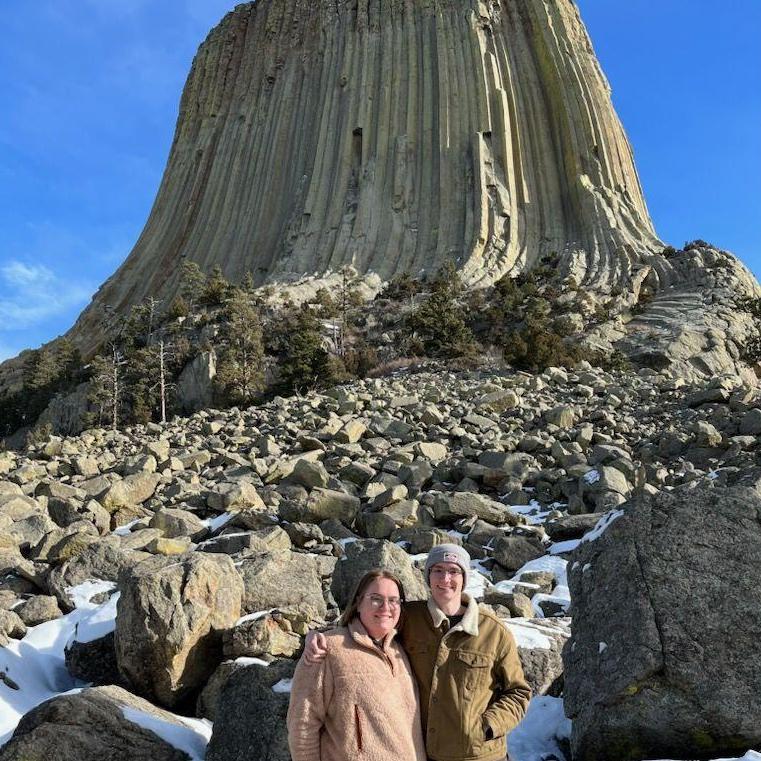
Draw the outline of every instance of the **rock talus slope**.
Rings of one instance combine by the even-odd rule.
[[[577,252],[575,263],[585,280],[604,288],[627,278],[631,263],[658,245],[644,201],[629,143],[611,104],[610,91],[575,5],[568,0],[548,4],[537,0],[354,0],[263,0],[238,6],[213,30],[198,51],[184,91],[172,150],[152,212],[129,258],[102,287],[74,331],[86,349],[108,305],[119,313],[150,295],[170,295],[176,289],[180,262],[187,259],[207,270],[218,263],[231,280],[251,271],[259,282],[335,270],[347,265],[388,278],[402,271],[436,270],[445,260],[455,260],[468,283],[489,283],[507,272],[525,270],[548,252]]]
[[[421,574],[427,553],[440,542],[461,543],[473,558],[467,591],[506,623],[514,635],[542,720],[527,720],[509,737],[511,759],[569,758],[559,747],[570,737],[576,760],[730,759],[759,742],[759,535],[761,531],[761,394],[733,377],[690,386],[653,370],[605,372],[582,362],[575,372],[553,367],[541,374],[425,371],[367,380],[245,409],[203,410],[190,417],[118,431],[91,429],[76,437],[50,437],[19,452],[0,452],[0,761],[187,757],[167,745],[183,727],[193,731],[194,758],[215,759],[289,759],[284,731],[288,684],[308,630],[335,621],[352,585],[368,567],[383,566],[399,575],[408,598],[425,595]],[[95,688],[72,694],[73,677],[94,681]],[[195,703],[197,717],[214,718],[214,727],[187,721]]]

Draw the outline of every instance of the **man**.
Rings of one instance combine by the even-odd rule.
[[[425,575],[430,591],[429,600],[405,603],[400,635],[418,683],[427,756],[433,761],[506,761],[506,736],[524,717],[530,697],[530,689],[525,680],[512,634],[496,616],[482,608],[462,590],[467,586],[470,557],[462,547],[452,544],[434,546],[425,564]],[[322,634],[308,640],[305,658],[309,662],[321,659],[325,654]]]

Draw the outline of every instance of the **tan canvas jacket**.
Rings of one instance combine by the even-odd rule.
[[[532,693],[524,677],[513,636],[498,618],[464,595],[467,609],[461,622],[448,631],[448,619],[433,601],[406,603],[402,628],[400,634],[418,683],[427,753],[433,761],[494,761],[506,755],[506,736],[523,718]],[[486,739],[487,726],[494,739]]]
[[[394,631],[384,639],[382,651],[374,644],[359,621],[355,620],[346,628],[340,628],[326,633],[328,654],[321,663],[310,666],[302,659],[298,665],[293,678],[287,721],[289,745],[293,761],[426,761],[421,725],[418,696],[414,678],[404,651],[393,638]]]

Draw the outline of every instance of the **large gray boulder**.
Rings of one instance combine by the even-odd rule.
[[[79,554],[51,571],[47,580],[50,593],[56,597],[62,609],[66,612],[71,611],[74,605],[69,593],[69,589],[90,579],[96,579],[116,582],[120,574],[129,567],[148,557],[148,554],[119,549],[118,538],[112,537],[98,542],[87,547]]]
[[[172,746],[156,734],[125,717],[141,715],[176,732],[188,733],[187,728],[173,715],[118,687],[108,686],[87,689],[75,694],[67,694],[53,698],[41,704],[23,716],[8,743],[0,748],[0,761],[110,761],[190,761],[191,757],[185,752]]]
[[[413,566],[410,556],[398,546],[386,540],[368,539],[349,543],[345,546],[346,554],[336,565],[332,580],[331,590],[340,608],[344,609],[350,601],[357,583],[366,572],[376,568],[381,568],[395,573],[403,585],[407,601],[427,599],[427,588],[421,572]]]
[[[216,713],[220,695],[228,679],[234,672],[247,667],[244,662],[236,660],[229,660],[221,663],[210,677],[203,689],[199,694],[196,704],[196,716],[208,719],[212,722],[216,721]]]
[[[288,680],[292,678],[295,665],[294,661],[278,661],[267,666],[251,665],[235,671],[227,679],[218,699],[212,737],[207,748],[206,761],[251,761],[260,759],[268,761],[291,761],[287,740],[286,717],[289,701]]]
[[[497,525],[507,524],[512,526],[524,524],[526,519],[514,513],[505,505],[481,494],[465,492],[437,495],[433,503],[433,509],[436,520],[443,523],[452,522],[460,518],[466,518],[475,517],[490,524]]]
[[[281,506],[280,513],[281,517],[289,521],[295,521],[311,523],[318,523],[324,520],[335,519],[339,520],[346,526],[352,526],[360,507],[360,499],[345,492],[319,487],[312,490],[304,504],[287,502]]]
[[[328,611],[323,595],[320,567],[316,559],[304,554],[293,553],[288,550],[274,550],[243,561],[238,569],[244,583],[243,612],[249,613],[276,608],[293,608],[319,619],[323,619]]]
[[[71,675],[94,686],[107,685],[121,685],[128,686],[119,672],[116,657],[114,641],[114,632],[110,632],[101,637],[87,642],[73,640],[67,645],[64,652],[66,668]]]
[[[572,747],[575,761],[620,761],[651,758],[713,758],[732,755],[761,746],[761,590],[758,580],[761,563],[761,498],[750,490],[701,487],[636,498],[596,541],[583,544],[572,556],[569,577],[573,609],[572,638],[564,650],[566,714],[573,720]]]
[[[192,553],[184,556],[169,558],[157,556],[138,564],[119,579],[120,596],[117,608],[115,646],[119,670],[138,691],[167,706],[174,706],[194,691],[200,688],[221,661],[221,636],[224,629],[231,627],[240,616],[243,585],[231,559],[223,554]]]
[[[137,505],[145,502],[152,497],[161,478],[157,473],[141,472],[127,476],[123,479],[115,482],[98,498],[101,504],[109,513],[113,514],[121,507]]]

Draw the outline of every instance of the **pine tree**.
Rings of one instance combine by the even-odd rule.
[[[335,382],[339,375],[337,364],[323,347],[319,321],[308,307],[304,306],[299,310],[291,331],[287,337],[284,357],[280,368],[283,384],[288,388],[294,390],[303,390]]]
[[[33,351],[24,363],[24,385],[29,389],[36,392],[51,390],[60,376],[60,369],[56,355],[50,348],[45,347]]]
[[[256,290],[256,286],[255,281],[253,275],[251,271],[247,271],[242,282],[240,287],[244,292],[250,296],[253,296]]]
[[[215,265],[209,277],[206,282],[202,292],[201,301],[204,304],[210,306],[218,306],[223,304],[231,284],[225,278],[219,265]]]
[[[258,313],[252,303],[250,294],[245,290],[233,288],[226,302],[224,314],[225,322],[222,328],[216,383],[231,404],[250,405],[263,386],[263,362],[264,352],[261,326]]]
[[[428,356],[446,358],[464,356],[472,353],[475,349],[474,337],[464,318],[464,310],[458,300],[462,294],[462,284],[452,263],[448,262],[440,271],[432,283],[430,296],[406,319],[406,327],[411,339],[419,343]]]
[[[206,277],[200,268],[197,263],[187,260],[182,263],[180,278],[180,293],[179,295],[184,302],[189,312],[193,311],[198,301],[200,295],[204,290],[206,282]]]
[[[61,338],[57,343],[56,350],[57,362],[59,369],[59,376],[61,383],[64,387],[70,387],[76,384],[80,378],[83,364],[81,354],[79,350],[69,338]]]

